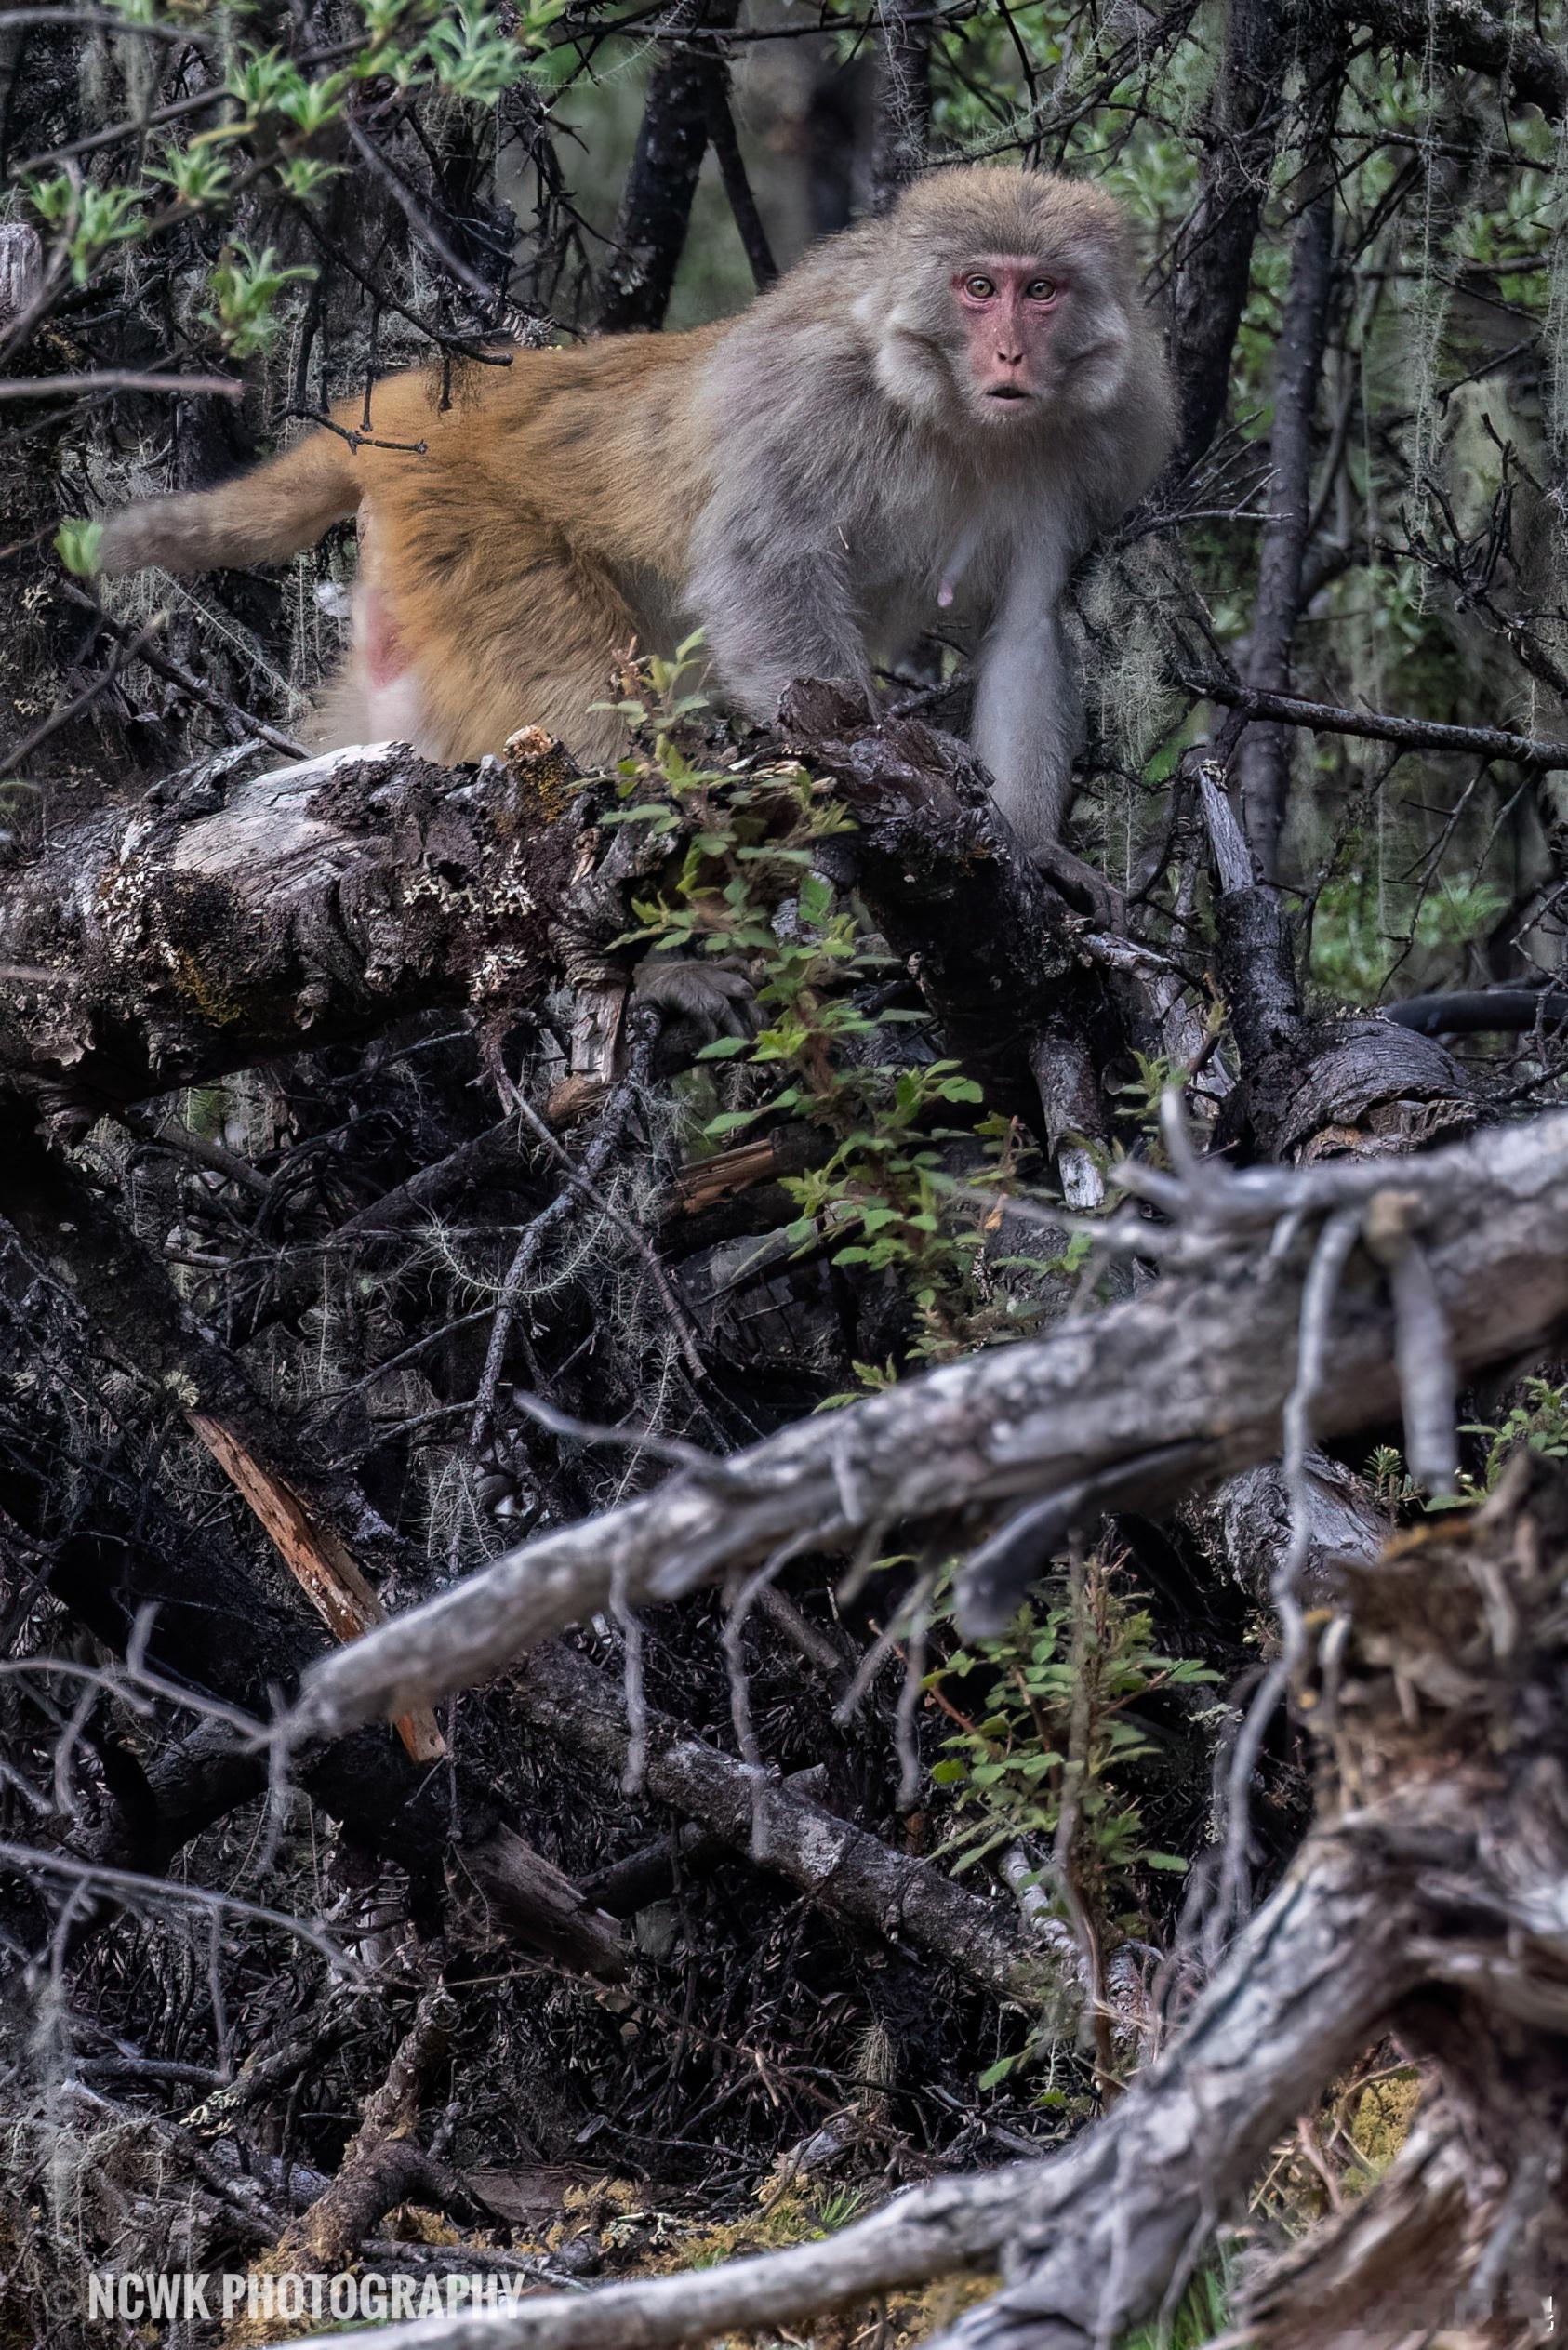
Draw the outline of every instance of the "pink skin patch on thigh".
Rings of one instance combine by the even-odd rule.
[[[377,588],[362,585],[355,592],[353,616],[354,660],[364,687],[368,731],[374,738],[417,742],[419,715],[419,684],[387,599]]]

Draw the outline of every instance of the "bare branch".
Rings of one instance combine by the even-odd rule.
[[[810,1421],[598,1518],[546,1534],[313,1667],[284,1731],[289,1738],[331,1732],[481,1680],[554,1630],[606,1608],[616,1589],[631,1603],[675,1599],[798,1534],[830,1546],[867,1528],[1116,1479],[1118,1506],[1161,1507],[1203,1480],[1271,1457],[1294,1368],[1303,1273],[1300,1253],[1236,1246],[1243,1220],[1267,1230],[1290,1204],[1308,1215],[1372,1196],[1389,1182],[1387,1162],[1360,1162],[1303,1171],[1260,1170],[1228,1179],[1205,1162],[1192,1209],[1205,1267],[1039,1341],[972,1357],[821,1421]],[[1568,1265],[1560,1240],[1568,1203],[1568,1113],[1558,1113],[1399,1166],[1398,1188],[1418,1198],[1427,1256],[1459,1366],[1474,1369],[1538,1344],[1568,1310]],[[1357,1292],[1326,1332],[1314,1424],[1322,1437],[1386,1418],[1399,1399],[1393,1315],[1386,1295]],[[1149,1170],[1125,1171],[1179,1210],[1184,1187]]]
[[[1454,724],[1376,711],[1352,710],[1291,694],[1254,689],[1218,673],[1176,664],[1171,672],[1186,689],[1234,709],[1247,716],[1319,731],[1390,743],[1407,750],[1424,750],[1506,760],[1544,773],[1568,769],[1568,742],[1525,737],[1491,726]]]

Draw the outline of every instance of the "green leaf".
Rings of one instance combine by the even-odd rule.
[[[65,568],[77,577],[91,578],[98,572],[104,527],[100,522],[75,518],[62,521],[54,537],[54,548]]]

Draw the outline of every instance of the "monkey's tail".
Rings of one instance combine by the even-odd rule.
[[[348,443],[318,431],[261,466],[217,488],[160,498],[126,508],[103,524],[98,567],[104,574],[121,574],[155,564],[180,574],[254,563],[279,563],[314,544],[330,525],[356,511],[365,484]]]

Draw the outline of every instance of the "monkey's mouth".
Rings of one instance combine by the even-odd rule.
[[[990,389],[985,395],[989,400],[1003,403],[1029,403],[1034,395],[1016,385],[1001,385]]]

